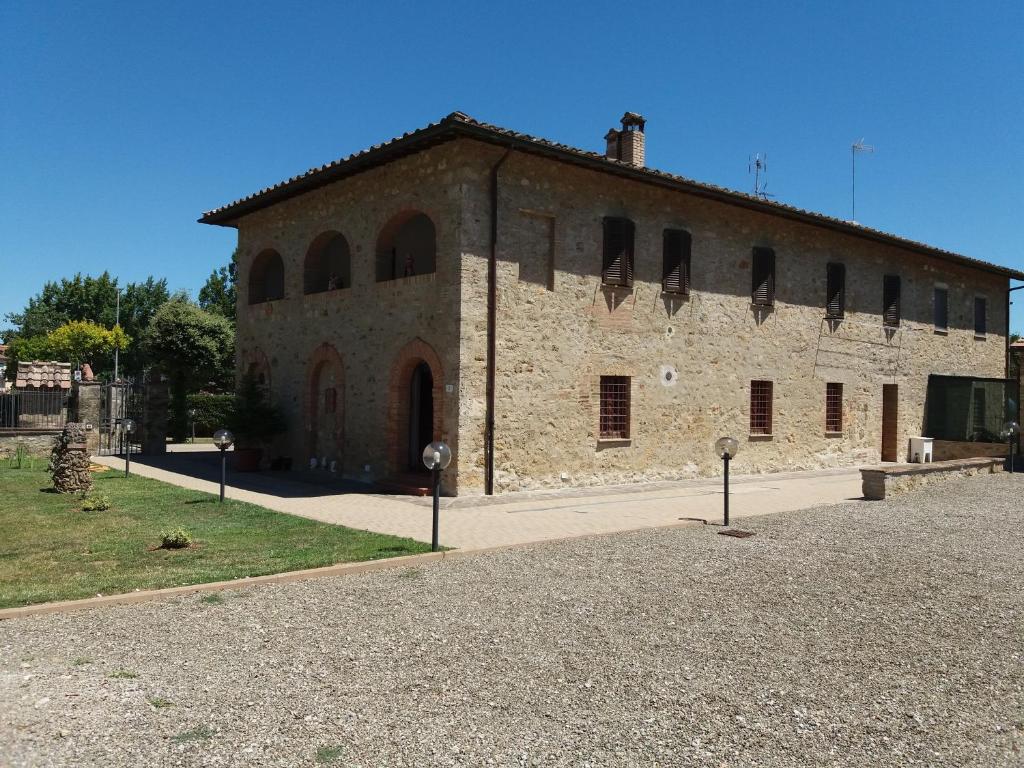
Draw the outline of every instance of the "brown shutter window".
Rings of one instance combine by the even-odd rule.
[[[826,432],[831,433],[841,433],[843,429],[843,383],[826,383]]]
[[[755,380],[751,382],[750,395],[750,435],[772,435],[772,415],[773,381]]]
[[[840,263],[831,263],[827,265],[826,285],[826,317],[832,319],[842,318],[845,313],[845,265]]]
[[[975,336],[985,336],[987,332],[987,302],[985,298],[980,297],[976,297],[974,303],[975,321]]]
[[[604,218],[602,274],[602,282],[607,285],[628,287],[632,286],[633,278],[634,243],[634,223],[628,219],[612,217]]]
[[[630,378],[625,376],[601,376],[600,381],[600,439],[628,439],[630,435]]]
[[[774,304],[775,284],[775,254],[773,250],[768,248],[754,248],[752,258],[752,304],[759,306],[770,306]]]
[[[663,255],[662,286],[664,292],[688,295],[690,290],[691,234],[683,230],[665,229],[663,235]]]
[[[948,329],[948,290],[937,286],[934,290],[934,326],[936,330],[945,331]]]
[[[899,276],[889,275],[884,276],[883,293],[883,324],[887,327],[895,328],[900,326],[900,303],[901,281]]]

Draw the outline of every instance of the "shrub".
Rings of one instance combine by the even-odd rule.
[[[81,504],[82,511],[104,511],[110,509],[111,505],[111,501],[107,495],[100,493],[95,493],[91,494],[83,494]]]
[[[235,395],[229,394],[198,393],[189,395],[186,402],[188,411],[195,411],[195,432],[198,437],[209,437],[217,430],[233,422],[235,402]]]
[[[190,534],[181,527],[172,531],[161,533],[161,548],[168,549],[177,549],[186,548],[190,546],[192,542],[192,538]]]

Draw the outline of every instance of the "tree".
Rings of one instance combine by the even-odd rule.
[[[0,333],[11,344],[17,339],[38,339],[73,321],[90,321],[106,328],[113,328],[117,314],[118,281],[105,272],[97,277],[76,274],[73,278],[47,282],[40,293],[30,299],[26,307],[20,312],[8,314],[5,319],[18,327]],[[132,341],[121,353],[122,368],[127,372],[140,373],[146,362],[142,354],[141,340],[152,316],[158,307],[169,299],[167,280],[150,277],[142,283],[128,283],[121,292],[120,307],[120,326]]]
[[[225,317],[234,322],[236,317],[236,310],[237,290],[236,286],[237,264],[237,248],[231,258],[229,264],[213,271],[199,292],[198,297],[198,305],[205,310]]]
[[[180,441],[185,439],[187,427],[187,393],[201,387],[229,388],[233,379],[234,331],[232,324],[224,317],[204,310],[180,295],[164,303],[154,314],[145,336],[144,347],[147,357],[171,379],[171,408],[170,431],[173,438]]]
[[[69,362],[74,364],[89,363],[98,371],[111,366],[114,349],[123,350],[130,344],[131,340],[118,325],[109,330],[98,324],[86,321],[71,321],[44,335],[14,338],[8,350],[8,356],[11,362],[35,360],[55,360]],[[16,366],[10,365],[12,377]]]

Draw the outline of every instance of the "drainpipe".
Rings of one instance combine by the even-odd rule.
[[[498,172],[513,150],[509,147],[492,168],[490,174],[490,246],[488,262],[487,308],[486,391],[486,407],[484,445],[485,463],[485,495],[494,495],[494,434],[495,412],[496,348],[497,263],[496,253],[498,233]]]

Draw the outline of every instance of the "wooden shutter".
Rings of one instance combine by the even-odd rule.
[[[665,230],[663,234],[663,256],[662,287],[665,292],[687,295],[690,289],[690,272],[691,238],[690,234],[683,230]]]
[[[773,249],[763,248],[754,248],[752,260],[752,304],[762,306],[769,306],[774,303],[775,281],[775,255]]]
[[[826,318],[843,318],[845,311],[845,265],[840,263],[829,263],[827,267]]]
[[[934,327],[939,330],[944,330],[948,329],[948,290],[944,288],[934,288]]]
[[[900,324],[900,296],[901,282],[899,276],[889,275],[884,276],[883,295],[883,324],[888,327],[898,327]]]
[[[605,217],[604,222],[602,280],[606,285],[619,286],[631,286],[633,281],[634,240],[634,226],[632,221],[623,218]]]
[[[985,298],[980,297],[976,297],[974,302],[975,312],[975,335],[980,336],[986,335],[987,331],[987,302]]]

